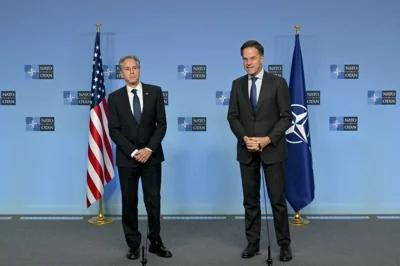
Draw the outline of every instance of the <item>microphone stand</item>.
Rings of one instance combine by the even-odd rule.
[[[149,225],[149,222],[147,218],[147,228],[146,243],[145,248],[143,245],[142,248],[142,261],[141,259],[142,266],[148,265],[147,264],[147,258],[148,242]]]
[[[272,258],[271,258],[270,239],[269,228],[268,217],[266,201],[266,191],[265,193],[266,188],[266,184],[264,170],[262,166],[261,168],[261,175],[263,182],[263,187],[264,201],[266,220],[267,226],[268,244],[268,257],[266,261],[266,262],[268,266],[272,266],[273,262]],[[259,142],[259,146],[260,156],[261,158],[261,145]],[[261,161],[262,163],[262,160]]]

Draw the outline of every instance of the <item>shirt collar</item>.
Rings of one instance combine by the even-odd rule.
[[[263,68],[255,77],[256,77],[261,80],[263,79],[264,72]],[[249,81],[253,76],[249,75],[248,76]]]
[[[126,87],[129,94],[130,93],[131,93],[133,89],[137,89],[138,91],[136,92],[141,93],[143,91],[142,84],[140,81],[139,84],[135,87],[131,87],[127,85]]]

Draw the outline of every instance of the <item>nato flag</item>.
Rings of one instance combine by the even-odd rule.
[[[311,143],[309,128],[305,81],[304,76],[302,56],[300,44],[299,35],[295,35],[295,45],[293,54],[289,86],[292,105],[292,125],[286,132],[286,138],[288,146],[288,156],[285,167],[286,179],[286,185],[285,196],[296,213],[313,201],[315,188],[314,183],[314,177],[312,164]]]

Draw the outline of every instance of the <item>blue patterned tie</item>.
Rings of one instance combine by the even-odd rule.
[[[250,102],[254,113],[255,113],[257,102],[257,92],[255,83],[257,79],[257,77],[253,77],[251,78],[252,80],[252,84],[250,94]]]
[[[137,89],[133,89],[132,92],[134,94],[133,103],[134,116],[138,124],[140,123],[141,113],[141,107],[140,103],[139,98],[137,95]]]

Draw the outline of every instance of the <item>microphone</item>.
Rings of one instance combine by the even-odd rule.
[[[148,237],[149,227],[149,223],[147,219],[147,228],[146,243],[146,247],[142,246],[142,261],[141,259],[142,266],[148,265],[147,264],[147,257],[148,243],[148,239],[147,235]]]
[[[266,261],[266,262],[268,266],[272,266],[273,262],[271,256],[270,241],[269,226],[267,209],[266,198],[266,191],[265,193],[266,188],[266,184],[264,170],[262,166],[261,169],[261,175],[263,182],[263,187],[264,201],[266,220],[267,227],[268,243],[268,257]],[[261,156],[261,152],[262,152],[261,148],[261,144],[259,142],[259,146],[260,158]]]

